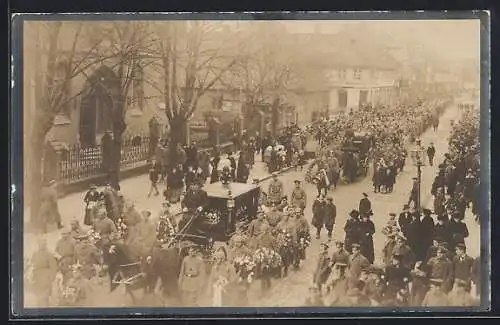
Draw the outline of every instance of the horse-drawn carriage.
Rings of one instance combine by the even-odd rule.
[[[365,177],[368,173],[369,159],[369,152],[373,142],[373,136],[366,133],[354,133],[352,137],[347,141],[341,149],[343,153],[342,161],[343,173],[344,178],[349,182],[353,182],[356,178],[361,176]]]

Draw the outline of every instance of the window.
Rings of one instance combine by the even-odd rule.
[[[354,69],[353,72],[353,78],[357,80],[360,80],[361,78],[361,69]]]
[[[132,83],[132,96],[127,97],[127,105],[140,110],[140,111],[144,111],[144,86],[143,82],[144,74],[143,67],[137,63],[133,76]]]

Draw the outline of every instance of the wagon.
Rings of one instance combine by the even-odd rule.
[[[204,186],[208,198],[208,202],[202,211],[197,213],[191,217],[188,224],[182,232],[176,236],[181,237],[190,238],[194,241],[200,241],[219,242],[228,242],[230,238],[236,229],[236,224],[241,223],[248,225],[256,217],[258,209],[261,190],[259,185],[255,184],[237,183],[224,184],[218,182]]]

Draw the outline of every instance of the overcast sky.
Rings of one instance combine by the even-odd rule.
[[[456,59],[478,59],[479,53],[480,29],[480,24],[479,20],[402,20],[397,21],[393,20],[389,21],[290,21],[286,22],[287,27],[290,31],[299,32],[309,32],[313,31],[315,26],[321,26],[322,32],[335,33],[347,26],[356,24],[368,26],[371,29],[382,31],[387,33],[397,40],[414,40],[421,43],[426,47],[435,49],[443,58]]]

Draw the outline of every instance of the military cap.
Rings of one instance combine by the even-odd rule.
[[[294,180],[294,183],[299,184],[302,182],[299,180]]]
[[[354,210],[351,211],[349,215],[352,217],[357,217],[359,216],[359,212],[358,211],[354,209]]]
[[[432,211],[428,209],[423,209],[423,214],[427,216],[430,216],[432,213]]]
[[[358,249],[362,246],[358,245],[360,244],[354,243],[350,246],[352,246],[352,248],[358,248]]]
[[[459,243],[455,245],[455,248],[461,249],[465,250],[466,249],[466,245],[463,243]]]
[[[418,180],[418,177],[414,177],[411,179],[415,180]]]

